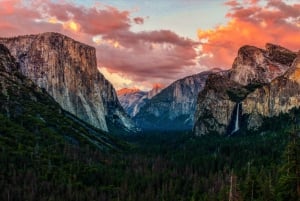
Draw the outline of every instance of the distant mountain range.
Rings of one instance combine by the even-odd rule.
[[[299,54],[277,45],[271,44],[266,44],[265,50],[256,47],[247,45],[240,48],[231,69],[222,71],[218,69],[210,71],[204,72],[181,79],[174,82],[151,98],[145,98],[148,93],[137,90],[128,91],[119,96],[121,103],[133,118],[137,125],[145,131],[170,131],[189,130],[193,129],[195,135],[203,135],[211,133],[215,133],[225,135],[230,135],[241,130],[254,131],[259,130],[264,123],[265,118],[275,117],[281,114],[287,114],[293,109],[300,107],[300,99],[299,95],[300,91]]]
[[[291,110],[300,107],[300,73],[299,54],[277,45],[269,44],[263,49],[247,45],[240,48],[231,69],[227,70],[215,69],[186,77],[176,81],[164,88],[157,83],[149,93],[138,89],[122,89],[117,92],[97,69],[95,49],[58,33],[42,33],[44,34],[20,36],[9,38],[0,38],[0,42],[3,54],[2,65],[3,74],[11,73],[18,74],[18,78],[14,77],[19,83],[18,88],[31,82],[35,85],[34,89],[42,91],[45,95],[49,95],[69,117],[76,118],[76,122],[82,122],[95,128],[116,133],[136,133],[141,129],[145,131],[180,131],[193,130],[195,135],[203,135],[211,133],[224,134],[231,134],[241,130],[252,131],[259,130],[266,118],[276,117],[281,114],[289,114]],[[16,107],[7,102],[7,85],[2,85],[2,114],[9,118],[14,112],[19,113],[18,106],[13,113],[10,107]],[[22,76],[29,81],[19,81]],[[9,69],[11,65],[13,69]]]
[[[160,92],[163,88],[163,86],[158,84],[155,84],[151,90],[147,92],[141,90],[136,88],[131,88],[133,89],[128,88],[124,88],[117,91],[118,98],[122,106],[128,114],[132,117],[133,117],[139,112],[140,108],[146,104],[151,98]]]
[[[137,89],[122,89],[118,91],[118,96],[121,104],[125,109],[133,118],[139,127],[140,127],[145,131],[157,130],[161,131],[180,130],[192,130],[196,103],[198,93],[204,88],[206,80],[209,74],[219,72],[218,68],[213,70],[204,72],[181,79],[174,82],[167,87],[161,90],[157,90],[153,89],[149,92],[144,92]],[[149,96],[150,93],[153,96]]]

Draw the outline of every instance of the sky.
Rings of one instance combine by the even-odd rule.
[[[143,90],[149,90],[154,85],[161,84],[165,86],[180,78],[214,68],[230,69],[239,48],[244,45],[252,45],[262,48],[268,43],[274,43],[298,52],[300,48],[300,0],[150,0],[103,0],[99,1],[93,0],[0,0],[0,37],[8,37],[27,34],[34,34],[46,32],[58,32],[96,48],[98,69],[112,83],[116,89],[126,88],[139,88]]]

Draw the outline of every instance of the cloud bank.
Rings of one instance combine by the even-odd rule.
[[[300,49],[300,39],[299,35],[300,27],[300,4],[289,4],[279,0],[262,1],[256,0],[245,0],[241,1],[231,0],[224,4],[229,7],[229,11],[226,16],[229,21],[226,25],[221,25],[209,30],[198,30],[198,34],[199,40],[203,40],[207,41],[205,45],[203,45],[203,53],[209,54],[213,54],[213,58],[205,58],[201,60],[202,64],[217,67],[230,67],[238,49],[243,45],[247,44],[262,47],[268,42],[281,45],[296,51]]]

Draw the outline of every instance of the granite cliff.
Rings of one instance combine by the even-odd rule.
[[[299,89],[295,71],[298,62],[296,53],[279,46],[271,44],[267,44],[265,50],[251,46],[245,46],[241,47],[231,69],[224,73],[219,73],[210,75],[203,91],[199,93],[195,118],[194,131],[195,135],[204,135],[209,133],[226,134],[231,134],[235,130],[234,125],[238,125],[244,121],[245,127],[250,130],[257,130],[262,123],[262,118],[275,116],[282,112],[286,113],[292,108],[299,107]]]
[[[264,117],[271,117],[280,115],[282,113],[287,113],[291,111],[291,109],[300,107],[300,54],[298,54],[291,67],[284,75],[279,77],[275,79],[269,83],[257,89],[253,92],[248,95],[242,102],[243,106],[243,114],[247,114],[250,118],[247,118],[247,125],[248,129],[257,129],[262,123],[261,119]]]
[[[165,131],[174,130],[188,130],[192,129],[194,120],[194,114],[196,109],[197,95],[204,87],[206,82],[207,77],[213,72],[219,71],[218,69],[214,69],[216,70],[203,72],[195,75],[189,76],[174,82],[164,89],[159,93],[151,98],[146,103],[134,117],[134,119],[139,127],[145,130],[161,130]]]
[[[13,56],[19,64],[18,71],[25,76],[33,81],[37,86],[46,90],[63,109],[78,117],[80,119],[96,127],[105,131],[110,130],[110,126],[117,126],[129,130],[135,130],[134,124],[124,111],[119,102],[115,91],[113,87],[97,69],[96,53],[94,48],[76,41],[66,36],[56,33],[42,33],[44,34],[21,36],[10,38],[0,38],[0,43],[4,44],[10,51]]]
[[[52,145],[62,146],[69,143],[73,146],[90,145],[99,149],[104,150],[119,149],[118,142],[106,133],[89,125],[62,109],[59,105],[45,90],[38,87],[34,82],[27,78],[18,71],[18,64],[15,59],[4,45],[0,44],[0,123],[1,127],[0,136],[1,145],[7,145],[18,147],[12,150],[20,152],[19,149],[24,146],[30,150],[33,146],[42,147],[48,145]]]
[[[132,89],[124,88],[117,91],[118,98],[122,106],[129,116],[134,117],[139,110],[145,103],[147,99],[147,92],[139,90],[140,89]]]
[[[118,98],[123,108],[124,108],[128,115],[132,117],[134,117],[146,103],[163,89],[163,85],[155,84],[151,90],[147,92],[146,91],[142,91],[136,88],[131,89],[129,88],[124,88],[117,91]]]

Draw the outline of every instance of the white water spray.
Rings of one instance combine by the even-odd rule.
[[[240,103],[237,104],[236,112],[236,116],[234,129],[231,133],[232,134],[238,131],[239,129],[239,109]]]

